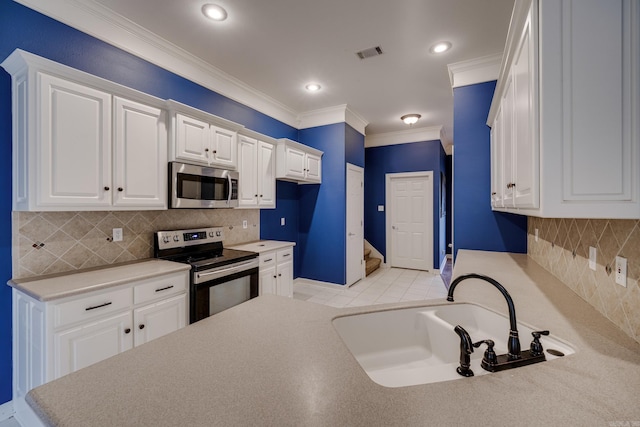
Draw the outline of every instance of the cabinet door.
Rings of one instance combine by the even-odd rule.
[[[287,262],[279,263],[277,266],[277,285],[276,294],[282,296],[289,297],[293,297],[293,264],[292,260]]]
[[[241,135],[240,134],[238,146],[238,167],[240,175],[239,188],[239,206],[250,206],[255,207],[258,203],[258,159],[257,155],[258,145],[258,140]]]
[[[57,378],[113,356],[131,348],[133,344],[133,335],[131,331],[131,311],[123,313],[92,323],[60,332],[54,334],[54,376]]]
[[[114,206],[128,206],[166,208],[167,204],[167,137],[163,111],[159,109],[121,98],[115,98],[115,142],[114,146],[115,154]]]
[[[39,167],[35,169],[37,188],[37,205],[46,209],[58,207],[105,207],[111,205],[111,96],[107,93],[42,73],[39,73],[39,127],[40,138],[37,145],[37,154]]]
[[[315,182],[321,182],[321,158],[315,155],[311,154],[306,154],[306,176],[307,180]]]
[[[208,123],[180,114],[176,114],[175,122],[176,126],[175,133],[176,151],[175,155],[177,159],[191,161],[208,164],[209,160],[210,132]]]
[[[137,346],[182,328],[186,326],[187,319],[186,306],[186,294],[181,294],[166,300],[140,308],[136,309],[134,313],[135,345]]]
[[[532,33],[532,11],[530,11],[512,64],[513,92],[514,131],[512,135],[514,142],[513,146],[514,184],[513,192],[514,198],[513,204],[518,207],[538,207],[539,192],[538,188],[539,184],[538,165],[539,157],[538,150],[537,125],[534,121],[534,109],[537,108],[534,98],[536,94],[534,90],[535,72],[535,48]]]
[[[502,181],[503,171],[503,152],[502,129],[502,110],[499,109],[491,129],[491,201],[492,207],[503,207],[503,193],[504,193]]]
[[[272,294],[277,294],[276,279],[276,269],[275,265],[272,267],[265,268],[260,270],[259,277],[259,295]]]
[[[210,163],[229,169],[236,169],[237,165],[237,136],[236,132],[227,130],[226,129],[211,125],[210,130],[211,144],[212,152],[210,158]]]
[[[306,166],[306,160],[304,152],[291,147],[287,146],[285,150],[285,160],[286,168],[285,173],[288,177],[304,179],[306,176],[305,172]]]
[[[505,89],[501,105],[502,116],[503,168],[503,199],[505,207],[513,207],[515,178],[513,172],[513,150],[516,143],[514,137],[513,126],[514,107],[513,96],[514,98],[513,79],[510,74],[505,85]]]
[[[259,140],[257,150],[257,175],[258,197],[258,206],[261,208],[275,208],[276,204],[275,200],[276,192],[275,167],[274,146],[270,144]]]

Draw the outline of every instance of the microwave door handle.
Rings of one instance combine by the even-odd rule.
[[[228,195],[227,204],[230,205],[233,191],[232,182],[232,180],[230,174],[227,174],[228,184]]]

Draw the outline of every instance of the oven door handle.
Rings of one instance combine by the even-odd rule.
[[[214,276],[210,280],[240,272],[254,268],[259,266],[258,258],[236,264],[229,267],[216,269],[210,271],[202,272],[197,272],[196,277],[195,284],[198,284],[206,280],[207,277]]]

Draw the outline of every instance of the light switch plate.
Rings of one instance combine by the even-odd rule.
[[[378,207],[377,207],[379,212],[384,212],[384,205],[378,205]]]
[[[247,220],[243,220],[242,226],[243,224],[243,229],[247,229],[248,227],[248,225]]]
[[[616,283],[622,286],[627,287],[627,259],[619,256],[616,256],[616,266],[615,270],[616,276]]]
[[[282,217],[280,222],[281,226],[284,226],[285,224],[285,219],[286,218]]]
[[[122,241],[123,239],[123,229],[121,228],[114,228],[112,231],[112,238],[114,242]]]
[[[596,269],[597,249],[594,247],[590,246],[589,249],[589,267],[590,269],[595,271]]]

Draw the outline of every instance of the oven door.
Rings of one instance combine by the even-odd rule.
[[[170,162],[170,171],[169,187],[171,203],[170,208],[229,208],[238,206],[238,186],[239,176],[238,172],[203,166],[199,166],[177,162]]]
[[[258,258],[203,271],[192,272],[192,280],[190,300],[190,323],[196,322],[258,296],[259,264]]]

